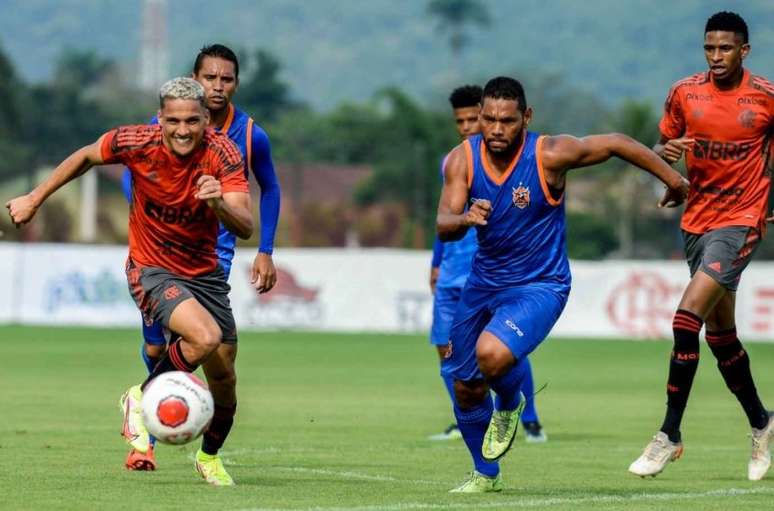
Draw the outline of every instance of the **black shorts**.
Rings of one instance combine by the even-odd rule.
[[[173,310],[183,301],[189,298],[194,298],[212,315],[222,332],[222,343],[237,343],[236,327],[228,296],[230,289],[225,274],[220,266],[211,273],[195,277],[184,277],[158,267],[137,267],[131,259],[127,259],[126,272],[130,293],[146,321],[156,321],[169,329],[169,320]]]
[[[686,258],[690,268],[691,278],[700,269],[729,291],[736,292],[743,271],[749,263],[761,240],[760,231],[754,228],[743,226],[730,226],[721,228],[701,234],[694,234],[683,231]]]

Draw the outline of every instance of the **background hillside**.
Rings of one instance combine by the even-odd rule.
[[[277,56],[284,66],[283,76],[295,97],[319,109],[328,109],[344,101],[360,101],[371,97],[375,90],[394,84],[419,99],[441,104],[449,87],[461,79],[479,79],[499,73],[561,75],[576,88],[588,90],[613,105],[628,97],[660,103],[671,82],[704,67],[700,44],[704,20],[712,13],[722,9],[738,10],[750,24],[753,49],[748,66],[759,74],[774,76],[774,59],[766,58],[774,44],[774,25],[770,24],[773,5],[770,0],[748,0],[744,2],[705,0],[600,0],[588,3],[569,0],[484,0],[492,19],[489,29],[470,28],[469,43],[459,59],[452,59],[446,35],[437,29],[437,23],[427,15],[425,0],[227,0],[215,3],[202,0],[172,1],[168,7],[170,59],[177,74],[189,71],[192,49],[214,40],[249,49],[260,47]],[[33,82],[48,79],[63,48],[92,49],[130,69],[135,68],[139,46],[140,0],[94,0],[24,1],[0,0],[0,40],[22,77]]]

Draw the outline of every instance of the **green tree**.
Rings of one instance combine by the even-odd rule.
[[[477,25],[484,28],[491,24],[491,18],[485,6],[481,0],[429,0],[425,11],[437,21],[438,29],[448,34],[450,48],[459,71],[462,53],[470,41],[467,30],[470,25]]]
[[[118,65],[112,60],[103,58],[92,51],[65,50],[58,59],[53,77],[50,82],[35,85],[30,88],[28,110],[25,123],[25,135],[35,146],[34,162],[39,165],[57,163],[77,148],[94,141],[103,133],[116,125],[147,121],[155,110],[155,98],[140,92],[127,84]]]
[[[280,77],[282,67],[280,61],[273,55],[264,49],[258,49],[255,54],[255,65],[251,66],[245,76],[241,78],[238,96],[239,103],[261,122],[268,122],[276,120],[284,110],[299,108],[301,105],[292,100],[290,88]]]
[[[21,106],[23,99],[23,85],[16,75],[14,67],[0,46],[0,95],[3,99],[0,103],[0,155],[0,181],[7,179],[27,171],[28,162],[31,151],[23,139],[22,131],[24,110]]]

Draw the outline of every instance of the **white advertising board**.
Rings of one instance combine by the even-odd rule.
[[[239,249],[231,273],[231,300],[238,326],[242,329],[300,329],[332,331],[427,332],[432,318],[432,300],[428,285],[430,252],[386,249],[279,249],[274,256],[279,275],[277,287],[268,294],[258,296],[249,283],[249,273],[254,251]],[[139,326],[139,314],[128,293],[124,271],[127,248],[102,246],[0,243],[0,275],[7,284],[0,293],[0,322],[30,324],[70,324],[116,326]],[[569,302],[553,332],[555,336],[606,338],[648,338],[671,337],[671,320],[688,279],[686,263],[675,261],[626,261],[582,262],[572,262],[573,285]],[[774,340],[774,263],[753,263],[744,273],[737,297],[737,320],[743,339]]]

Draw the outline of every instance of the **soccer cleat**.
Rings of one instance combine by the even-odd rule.
[[[142,397],[142,391],[139,385],[135,385],[127,390],[120,399],[119,405],[124,415],[124,420],[122,430],[122,435],[132,448],[142,454],[147,453],[150,447],[149,434],[144,424],[140,405]]]
[[[503,486],[501,473],[494,477],[489,477],[474,470],[465,481],[459,486],[449,491],[449,493],[475,493],[498,492],[502,491]]]
[[[146,453],[142,453],[134,449],[131,450],[128,455],[125,462],[125,466],[128,470],[137,471],[154,471],[156,468],[156,463],[153,448],[151,445]]]
[[[482,446],[482,455],[485,460],[489,462],[497,461],[505,455],[511,447],[517,431],[519,420],[524,405],[523,400],[515,410],[495,410],[493,414],[486,432]]]
[[[206,454],[200,448],[195,455],[195,469],[207,482],[215,486],[231,486],[235,484],[231,476],[227,473],[219,456]]]
[[[748,464],[748,479],[752,481],[757,481],[762,479],[770,468],[771,462],[771,457],[769,445],[771,440],[774,435],[774,415],[770,415],[768,424],[762,429],[752,428],[752,450],[750,460]]]
[[[460,439],[463,437],[457,425],[455,424],[450,424],[443,432],[428,436],[428,440],[438,441],[442,441]]]
[[[525,439],[527,443],[543,443],[547,442],[547,436],[539,422],[535,421],[522,423],[525,431]]]
[[[628,469],[631,473],[641,477],[650,476],[654,477],[663,471],[667,463],[679,459],[682,455],[684,450],[682,443],[675,443],[670,441],[667,435],[663,432],[659,431],[653,438],[653,439],[646,447],[642,455],[631,464]]]

